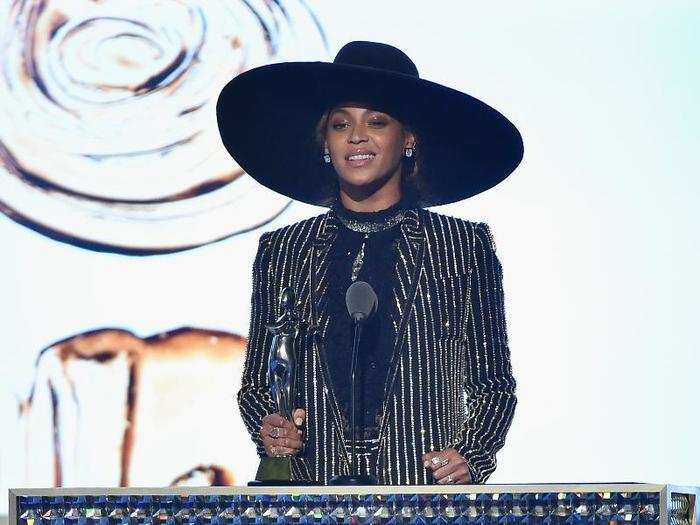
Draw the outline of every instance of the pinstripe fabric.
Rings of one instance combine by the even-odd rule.
[[[487,224],[464,221],[421,209],[408,212],[403,220],[397,250],[396,279],[389,315],[395,332],[395,345],[386,383],[378,443],[364,448],[357,464],[386,484],[417,484],[433,482],[420,460],[424,452],[454,447],[468,459],[474,482],[484,482],[496,467],[496,452],[502,447],[516,407],[515,384],[511,369],[505,322],[501,268]],[[264,327],[276,317],[279,293],[287,285],[294,290],[302,323],[298,341],[297,406],[307,409],[306,448],[293,459],[292,474],[294,479],[311,479],[326,483],[332,475],[349,473],[349,444],[341,431],[340,412],[331,385],[324,349],[329,318],[326,312],[328,251],[338,232],[338,218],[331,212],[262,235],[253,268],[253,290],[250,333],[242,386],[238,399],[243,419],[262,457],[265,452],[258,434],[264,415],[277,411],[265,380],[270,337]]]

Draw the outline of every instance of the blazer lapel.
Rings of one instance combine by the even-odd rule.
[[[349,468],[350,460],[347,450],[340,409],[332,385],[330,374],[327,363],[325,340],[329,322],[329,315],[327,307],[328,297],[328,284],[327,273],[329,262],[329,253],[338,231],[339,222],[333,211],[329,211],[320,227],[319,232],[313,244],[310,265],[310,282],[311,328],[316,356],[321,368],[321,373],[324,383],[324,392],[328,394],[332,413],[328,415],[332,420],[334,427],[342,445],[341,457]]]
[[[404,338],[407,324],[413,307],[425,253],[425,235],[421,221],[421,211],[415,209],[408,212],[401,224],[401,233],[397,247],[395,274],[395,283],[392,294],[392,301],[390,309],[390,316],[396,329],[393,352],[385,384],[380,426],[380,439],[385,435],[387,425],[390,394],[393,390],[398,371],[398,366],[404,346]]]
[[[310,282],[312,326],[320,339],[324,339],[328,328],[329,315],[326,307],[328,300],[328,284],[327,273],[329,261],[329,252],[338,232],[338,221],[333,212],[329,211],[320,227],[316,238],[313,244],[310,268]]]

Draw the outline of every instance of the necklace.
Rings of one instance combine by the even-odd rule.
[[[386,209],[374,212],[358,212],[346,209],[338,200],[332,208],[341,223],[349,229],[358,232],[367,234],[382,231],[390,228],[398,224],[403,220],[407,208],[404,200],[399,202]]]
[[[405,210],[396,210],[396,213],[390,216],[389,218],[380,220],[360,220],[338,214],[338,218],[348,229],[366,234],[386,230],[396,225],[402,221],[405,214]]]
[[[353,262],[351,270],[351,283],[356,281],[364,261],[365,251],[365,246],[366,242],[370,235],[366,233],[363,238],[363,242],[359,251]]]

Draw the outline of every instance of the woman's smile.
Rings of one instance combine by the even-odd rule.
[[[368,150],[357,150],[352,153],[346,155],[345,159],[349,166],[353,168],[359,168],[367,166],[373,161],[377,154]]]

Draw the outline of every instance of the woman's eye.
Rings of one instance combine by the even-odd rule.
[[[376,119],[369,121],[370,126],[377,127],[382,127],[386,125],[386,121],[379,119]]]
[[[347,123],[343,122],[336,122],[331,125],[334,130],[342,130],[346,128],[347,127]]]

